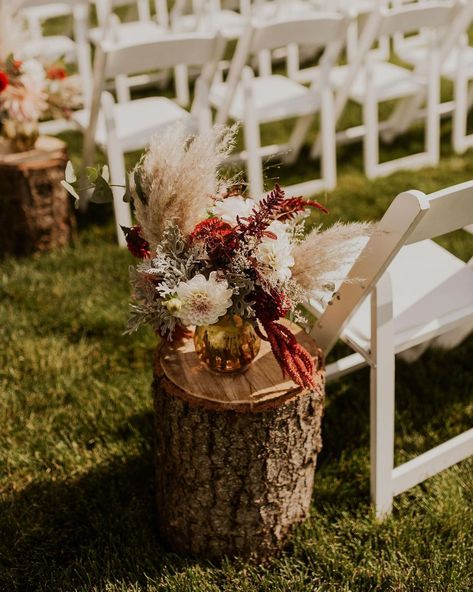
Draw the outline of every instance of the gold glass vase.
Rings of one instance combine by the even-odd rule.
[[[38,121],[20,121],[12,119],[5,119],[2,123],[2,136],[9,141],[12,152],[23,152],[33,149],[39,134]]]
[[[215,324],[196,327],[194,338],[195,350],[199,358],[210,370],[222,373],[240,372],[245,370],[255,358],[259,351],[261,342],[251,322],[235,315],[227,315]]]

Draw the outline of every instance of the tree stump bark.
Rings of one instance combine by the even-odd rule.
[[[285,379],[267,343],[263,342],[259,355],[246,372],[234,375],[221,375],[210,372],[201,365],[194,351],[192,340],[185,340],[176,350],[165,349],[156,355],[154,373],[156,449],[157,510],[160,535],[166,546],[175,552],[196,557],[216,559],[226,556],[263,559],[280,551],[288,541],[294,527],[307,517],[311,499],[317,455],[321,448],[321,423],[323,408],[325,376],[320,352],[305,333],[291,325],[298,338],[317,360],[316,388],[312,391],[301,390],[290,379]]]
[[[75,230],[75,224],[70,199],[60,182],[64,177],[65,165],[67,161],[66,143],[52,137],[40,137],[33,150],[21,153],[9,153],[6,142],[0,143],[0,255],[9,254],[23,255],[38,251],[46,251],[69,244]]]

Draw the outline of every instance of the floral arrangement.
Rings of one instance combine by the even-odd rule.
[[[39,61],[35,59],[30,59],[23,62],[15,59],[11,53],[4,62],[0,62],[0,117],[2,121],[7,120],[22,122],[37,123],[42,117],[49,115],[53,117],[64,116],[69,116],[73,109],[79,107],[81,99],[77,78],[73,76],[69,77],[65,68],[59,64],[46,67]]]
[[[212,325],[230,314],[251,322],[260,338],[268,340],[278,364],[299,386],[310,388],[314,383],[314,362],[311,356],[298,342],[282,319],[286,317],[302,325],[308,324],[300,306],[313,294],[333,294],[337,270],[354,259],[359,249],[357,238],[367,235],[370,227],[366,224],[336,225],[324,232],[318,227],[307,233],[305,226],[309,211],[327,212],[326,208],[318,202],[297,197],[286,197],[279,184],[265,196],[246,197],[235,180],[222,177],[220,166],[232,147],[235,131],[228,128],[193,137],[186,135],[184,127],[178,126],[157,137],[131,174],[127,193],[133,204],[138,225],[124,229],[129,250],[142,261],[130,271],[134,297],[127,332],[135,331],[142,323],[149,323],[158,334],[170,340],[180,337],[189,326]],[[89,180],[98,192],[101,202],[108,183],[108,170],[89,169]],[[77,179],[69,164],[65,184],[77,197]]]
[[[78,76],[70,76],[62,63],[44,64],[36,59],[20,59],[21,50],[25,43],[26,36],[18,10],[21,4],[11,0],[0,0],[0,126],[4,135],[13,140],[17,135],[36,136],[39,119],[46,118],[69,117],[73,110],[81,106],[81,94]]]

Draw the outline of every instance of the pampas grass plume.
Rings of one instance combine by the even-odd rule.
[[[220,174],[220,166],[232,149],[235,141],[236,127],[222,127],[192,136],[188,132],[184,124],[180,123],[168,128],[165,132],[154,137],[148,150],[138,165],[136,171],[140,176],[142,187],[148,199],[145,205],[138,198],[134,198],[136,218],[142,229],[143,235],[154,249],[163,237],[163,231],[169,223],[175,223],[185,235],[190,233],[198,222],[206,218],[216,196],[226,191],[235,180],[225,180]]]
[[[349,269],[356,259],[363,248],[367,239],[374,231],[375,225],[368,223],[351,223],[347,224],[337,223],[331,227],[322,231],[318,228],[313,229],[302,242],[295,246],[293,250],[293,256],[295,261],[292,271],[292,277],[308,292],[323,292],[327,290],[327,285],[344,279]]]

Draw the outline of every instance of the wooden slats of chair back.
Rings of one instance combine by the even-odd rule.
[[[311,334],[321,348],[328,353],[347,324],[369,294],[378,280],[385,271],[417,225],[427,213],[429,206],[427,197],[423,193],[416,191],[410,191],[398,195],[393,201],[378,225],[375,231],[351,269],[347,280],[343,283],[338,291],[337,295],[313,327]]]
[[[473,181],[469,181],[428,195],[429,210],[416,227],[406,243],[412,243],[427,239],[434,238],[460,229],[473,223]]]
[[[104,41],[101,45],[102,49],[106,55],[106,62],[105,77],[113,78],[121,74],[126,75],[157,69],[172,67],[178,64],[187,65],[203,65],[220,59],[223,53],[224,43],[221,37],[210,34],[196,34],[170,35],[159,41],[128,46],[118,46],[112,42]]]
[[[382,17],[382,21],[379,36],[392,35],[396,33],[408,33],[416,31],[424,27],[433,28],[438,28],[447,26],[453,16],[456,3],[450,0],[434,2],[434,1],[414,3],[414,4],[391,9],[381,8],[380,11]]]
[[[314,17],[297,20],[286,20],[263,25],[259,20],[252,21],[253,34],[251,44],[250,53],[255,54],[266,49],[270,50],[279,48],[293,43],[317,46],[324,46],[333,41],[337,40],[343,34],[346,21],[344,16],[334,13],[323,13]]]

